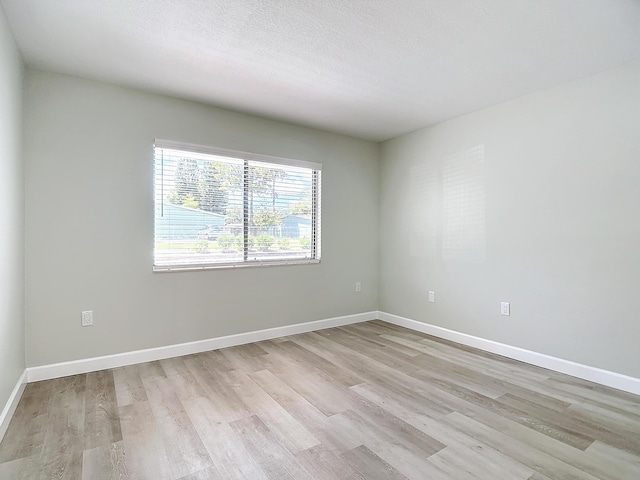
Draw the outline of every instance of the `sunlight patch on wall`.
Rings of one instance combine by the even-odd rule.
[[[484,261],[486,257],[485,187],[484,180],[484,145],[480,145],[455,153],[444,160],[442,175],[442,203],[443,219],[442,242],[442,258],[447,261],[478,262]]]
[[[438,169],[428,163],[411,167],[410,188],[410,197],[412,203],[410,245],[410,256],[417,257],[438,258],[438,241],[441,219],[441,181]]]

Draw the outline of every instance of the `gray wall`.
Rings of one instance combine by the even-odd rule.
[[[377,144],[68,76],[28,69],[25,82],[27,365],[33,366],[202,339],[377,309],[489,339],[640,378],[640,358],[636,344],[640,335],[638,281],[640,270],[640,187],[640,63],[632,64],[433,126],[381,144],[379,169]],[[320,265],[152,274],[152,143],[154,137],[323,162],[323,261]],[[2,225],[16,226],[3,231],[2,281],[10,304],[2,310],[3,346],[2,378],[12,387],[21,369],[21,186],[18,137],[20,64],[8,40],[3,42],[2,62],[10,62],[10,82],[3,82],[2,98],[14,102],[12,109],[2,109],[3,130],[3,168],[0,210]],[[80,310],[94,309],[95,327],[80,328]],[[499,316],[499,301],[511,301],[512,316]],[[427,290],[436,290],[436,304],[427,303]],[[363,293],[354,293],[354,281],[363,281]]]
[[[180,100],[57,74],[27,69],[25,84],[26,264],[27,365],[32,366],[160,346],[369,311],[377,309],[378,213],[378,144],[222,110]],[[152,190],[152,146],[154,137],[323,163],[322,238],[322,264],[316,265],[152,274],[153,217]],[[94,328],[80,328],[80,311],[94,309]],[[355,281],[362,281],[363,291],[355,294]]]
[[[22,79],[23,71],[22,62],[3,13],[0,7],[0,411],[2,410],[25,367],[24,304],[24,192],[23,167],[21,155],[22,139]]]
[[[527,96],[388,141],[381,145],[380,253],[380,310],[454,330],[640,378],[640,293],[640,63],[634,63],[569,84]],[[484,163],[470,155],[470,149],[484,144]],[[511,301],[511,317],[500,316],[500,301]],[[436,291],[436,303],[428,303],[427,290]]]

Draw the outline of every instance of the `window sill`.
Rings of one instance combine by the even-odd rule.
[[[215,270],[226,270],[252,268],[266,267],[289,266],[318,264],[322,261],[318,259],[300,259],[302,260],[276,261],[249,261],[241,263],[223,264],[195,264],[185,265],[163,266],[153,266],[153,273],[161,273],[184,272],[192,271]]]

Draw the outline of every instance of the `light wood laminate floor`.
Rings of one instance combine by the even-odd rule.
[[[259,479],[489,479],[493,480],[640,479],[640,397],[451,343],[378,321],[374,321],[177,358],[29,384],[0,447],[0,479],[144,479],[148,480]]]

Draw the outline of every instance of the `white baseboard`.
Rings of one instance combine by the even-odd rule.
[[[437,337],[449,340],[503,356],[631,393],[640,395],[640,379],[532,351],[455,331],[384,312],[373,311],[368,312],[232,335],[173,345],[111,355],[28,368],[18,384],[0,418],[0,434],[6,427],[24,388],[25,380],[31,382],[102,370],[202,352],[328,328],[378,319]]]
[[[25,370],[18,380],[0,416],[0,442],[1,442],[8,428],[8,427],[26,386],[27,380],[27,373]]]
[[[383,321],[441,338],[469,346],[558,372],[635,394],[640,395],[640,379],[566,360],[470,335],[395,315],[383,312],[378,312],[378,318]]]
[[[50,379],[147,362],[234,346],[301,333],[377,319],[379,315],[377,311],[368,312],[273,328],[173,345],[66,362],[27,368],[27,381],[31,382]]]

